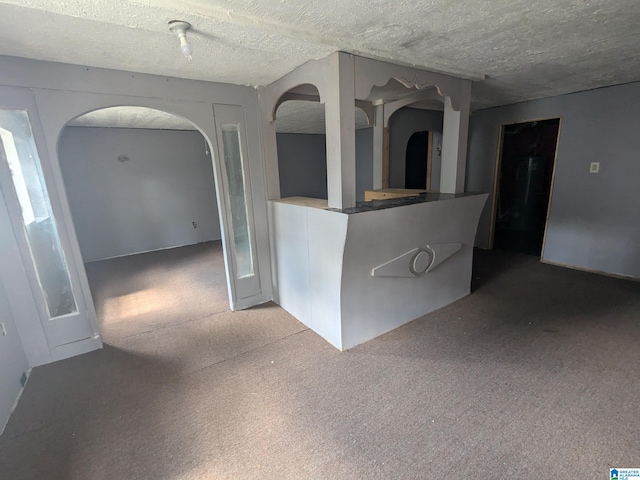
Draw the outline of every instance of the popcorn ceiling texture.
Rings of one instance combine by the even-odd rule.
[[[147,0],[132,2],[120,0],[0,0],[0,54],[212,81],[255,85],[268,84],[309,60],[322,58],[338,49],[473,78],[487,77],[473,88],[474,109],[640,80],[640,3],[635,0],[494,0],[490,1],[434,0],[428,2],[375,0],[326,0],[318,3],[307,0]],[[180,55],[177,39],[168,31],[167,21],[178,18],[194,25],[188,36],[194,50],[192,64]]]
[[[68,126],[90,127],[130,128],[184,130],[197,130],[192,123],[176,115],[153,109],[142,107],[124,106],[101,109],[80,116],[70,122]],[[286,101],[279,107],[275,124],[277,132],[316,134],[325,134],[325,118],[324,105],[316,102],[302,101]],[[367,118],[363,111],[356,107],[356,129],[368,127]]]
[[[129,107],[113,107],[101,109],[84,114],[69,122],[68,126],[89,127],[135,128],[182,130],[198,130],[191,122],[173,114],[149,108],[143,107],[127,106]]]

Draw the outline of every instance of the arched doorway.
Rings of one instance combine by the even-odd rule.
[[[230,310],[222,242],[222,231],[214,175],[214,150],[212,144],[192,123],[177,115],[145,107],[109,107],[84,114],[67,123],[58,141],[58,156],[72,217],[96,312],[99,328],[104,340],[110,342]]]
[[[279,175],[280,194],[282,198],[298,196],[307,198],[327,200],[328,196],[327,173],[327,150],[325,104],[321,103],[320,94],[316,86],[311,84],[304,84],[291,89],[282,95],[276,103],[274,115],[274,123],[276,134],[278,171]],[[364,199],[364,192],[373,187],[373,143],[372,128],[366,113],[356,104],[354,108],[355,112],[356,166],[356,198],[359,202]]]
[[[157,99],[135,98],[94,94],[79,96],[72,92],[63,95],[57,92],[49,98],[41,99],[40,116],[49,132],[59,132],[46,140],[53,164],[59,167],[58,152],[58,141],[66,125],[76,117],[95,110],[117,106],[145,107],[176,115],[191,123],[207,140],[212,156],[224,256],[229,303],[233,311],[270,301],[272,293],[270,279],[270,255],[266,217],[266,199],[264,195],[264,173],[261,163],[256,121],[244,113],[245,106],[181,102]],[[75,341],[89,337],[100,342],[99,331],[80,250],[65,194],[62,208],[62,217],[70,239],[68,255],[79,278],[74,290],[82,295],[84,311],[73,318],[67,318],[66,324],[56,323],[60,341]],[[56,183],[60,192],[65,190],[62,175],[57,173]],[[65,108],[59,108],[64,96],[69,98]]]
[[[412,134],[407,143],[405,165],[405,188],[410,189],[425,189],[429,191],[438,191],[439,187],[441,164],[441,142],[442,136],[439,131],[420,131]]]
[[[274,124],[276,132],[277,154],[280,194],[282,198],[293,197],[303,197],[327,200],[326,130],[325,125],[325,105],[320,100],[320,94],[313,84],[303,84],[285,93],[278,101],[275,112]]]

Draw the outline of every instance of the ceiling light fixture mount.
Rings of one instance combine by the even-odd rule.
[[[170,31],[171,31],[177,35],[180,41],[180,49],[183,55],[188,58],[189,61],[191,61],[192,50],[191,46],[187,40],[186,35],[187,30],[188,30],[192,27],[188,22],[180,20],[172,20],[168,22]]]

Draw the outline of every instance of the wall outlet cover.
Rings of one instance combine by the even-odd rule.
[[[600,166],[600,162],[591,162],[590,165],[589,173],[599,173]]]

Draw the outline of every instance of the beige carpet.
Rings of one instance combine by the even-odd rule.
[[[0,441],[0,479],[430,479],[443,478],[508,479],[608,478],[610,466],[640,467],[640,284],[539,264],[530,258],[478,251],[474,271],[474,293],[461,301],[342,354],[273,304],[244,312],[224,312],[124,337],[100,351],[35,369],[19,406]]]
[[[215,241],[182,247],[86,263],[86,269],[103,339],[108,342],[230,310],[221,242]]]

